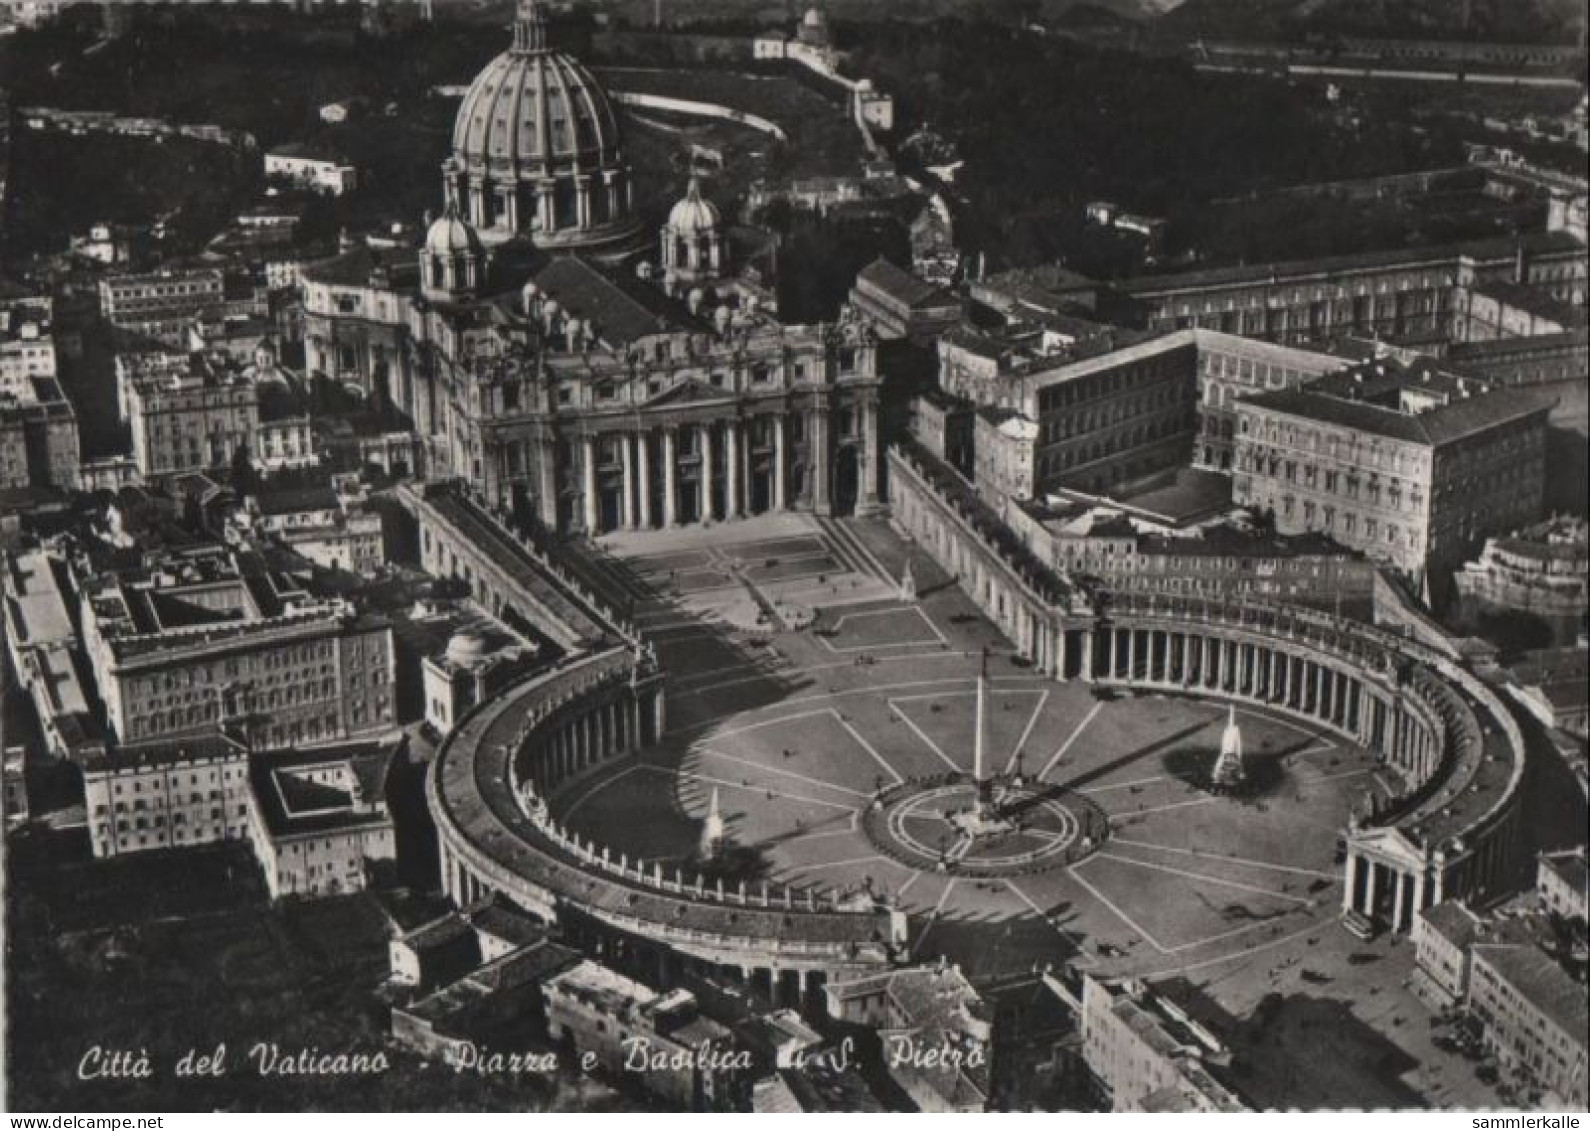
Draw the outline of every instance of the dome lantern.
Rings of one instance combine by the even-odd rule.
[[[513,51],[517,54],[533,54],[546,51],[548,39],[546,17],[538,0],[518,0],[514,31]]]

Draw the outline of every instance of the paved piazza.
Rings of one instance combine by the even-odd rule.
[[[1194,781],[1215,757],[1228,707],[1219,702],[1159,695],[1100,697],[1081,683],[1060,684],[1024,669],[965,596],[919,553],[911,560],[923,597],[906,603],[893,591],[906,548],[880,523],[837,524],[781,518],[769,530],[752,521],[714,528],[698,560],[716,564],[680,571],[666,535],[609,546],[636,586],[638,619],[649,628],[669,676],[669,739],[643,756],[609,763],[563,786],[551,805],[574,830],[628,854],[685,866],[694,858],[713,793],[717,792],[733,860],[742,873],[802,887],[887,890],[916,918],[915,953],[947,956],[976,973],[1018,969],[1079,953],[1082,965],[1105,972],[1187,973],[1282,945],[1335,919],[1341,898],[1336,846],[1349,804],[1380,784],[1371,757],[1330,734],[1257,709],[1237,710],[1256,792],[1247,798],[1214,797]],[[989,853],[1035,856],[1027,866],[942,870],[933,858],[944,840],[942,797],[899,784],[948,780],[971,771],[976,676],[984,646],[997,650],[989,666],[987,752],[992,766],[1024,775],[1025,845],[990,844]],[[823,567],[803,582],[820,615],[811,629],[759,638],[717,619],[718,597],[748,590],[728,569],[719,588],[705,584],[704,572],[730,561],[758,562],[767,577],[788,577],[776,540]],[[869,825],[882,821],[920,852],[889,851]],[[889,812],[868,811],[877,792],[913,794]],[[1084,851],[1079,825],[1090,813],[1107,822]]]

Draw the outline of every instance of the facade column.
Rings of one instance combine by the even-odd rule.
[[[1137,629],[1129,627],[1126,631],[1126,682],[1130,683],[1137,678]]]
[[[741,508],[740,489],[741,485],[740,462],[741,457],[740,424],[738,420],[729,420],[725,426],[726,454],[725,476],[726,486],[726,509],[725,518],[732,520],[741,516]]]
[[[651,467],[650,434],[642,430],[635,438],[638,447],[639,479],[638,522],[641,528],[650,530],[654,521],[651,502]]]
[[[1373,918],[1378,902],[1381,865],[1373,861],[1368,861],[1368,875],[1364,913]]]
[[[664,480],[663,523],[665,527],[672,528],[678,524],[677,507],[677,431],[671,427],[664,431],[664,453],[663,466]]]
[[[1315,674],[1315,689],[1313,703],[1313,713],[1318,717],[1323,718],[1325,713],[1324,699],[1325,679],[1325,667],[1317,662],[1314,666]]]
[[[1084,629],[1081,633],[1081,650],[1080,671],[1083,682],[1092,683],[1094,679],[1094,633],[1089,629]]]
[[[771,508],[775,511],[787,510],[786,437],[786,424],[784,415],[780,413],[773,416],[773,476]]]
[[[1411,877],[1402,871],[1394,870],[1391,874],[1394,887],[1394,907],[1391,928],[1393,932],[1401,931],[1409,892]]]
[[[710,424],[699,425],[700,451],[700,501],[699,512],[701,522],[711,521],[716,518],[712,493],[713,459],[713,448]]]
[[[829,449],[828,421],[825,411],[813,410],[807,415],[807,462],[806,477],[809,500],[813,513],[826,516],[831,510],[829,491],[830,456]]]
[[[1055,631],[1054,667],[1056,680],[1060,682],[1067,682],[1068,644],[1068,632],[1062,623]]]
[[[625,529],[632,529],[636,528],[635,481],[635,463],[631,437],[627,434],[620,437],[623,478],[623,494],[622,521]]]
[[[858,509],[864,512],[873,512],[880,506],[879,485],[879,462],[877,454],[878,407],[869,400],[862,403],[858,409],[860,430],[858,460]]]
[[[1361,871],[1361,862],[1359,856],[1355,853],[1349,852],[1347,856],[1343,898],[1343,910],[1356,910],[1356,893]]]
[[[587,435],[582,439],[582,447],[584,490],[584,516],[587,535],[593,537],[600,533],[600,517],[596,465],[596,446],[594,437]]]

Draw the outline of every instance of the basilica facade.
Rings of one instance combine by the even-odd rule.
[[[787,508],[824,514],[864,512],[880,506],[876,340],[870,322],[848,310],[826,325],[785,325],[760,287],[736,277],[718,210],[693,178],[652,243],[632,210],[632,181],[617,117],[600,85],[578,62],[552,48],[537,0],[520,0],[511,48],[483,69],[459,108],[453,153],[443,165],[443,208],[417,252],[388,253],[360,247],[304,271],[306,366],[406,418],[415,432],[413,474],[466,479],[495,501],[534,513],[549,530],[587,534],[718,521]]]

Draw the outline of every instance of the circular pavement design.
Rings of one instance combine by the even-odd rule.
[[[1215,749],[1228,707],[1218,700],[1156,694],[1097,699],[1089,688],[1014,669],[989,685],[988,746],[1008,783],[1024,774],[1007,807],[1022,819],[1006,833],[957,842],[952,814],[969,806],[976,655],[927,648],[878,656],[872,664],[794,662],[778,670],[779,690],[770,692],[768,671],[683,669],[670,692],[675,728],[662,748],[611,763],[563,788],[550,800],[558,819],[580,834],[665,867],[698,867],[701,824],[716,792],[729,833],[726,863],[742,878],[841,892],[868,890],[890,897],[911,915],[914,957],[949,956],[975,972],[1013,971],[1075,955],[1088,968],[1138,974],[1200,969],[1277,945],[1334,919],[1341,896],[1334,848],[1349,806],[1373,785],[1374,762],[1339,738],[1261,709],[1238,707],[1248,753],[1276,784],[1261,798],[1216,797],[1186,779],[1180,768]]]

